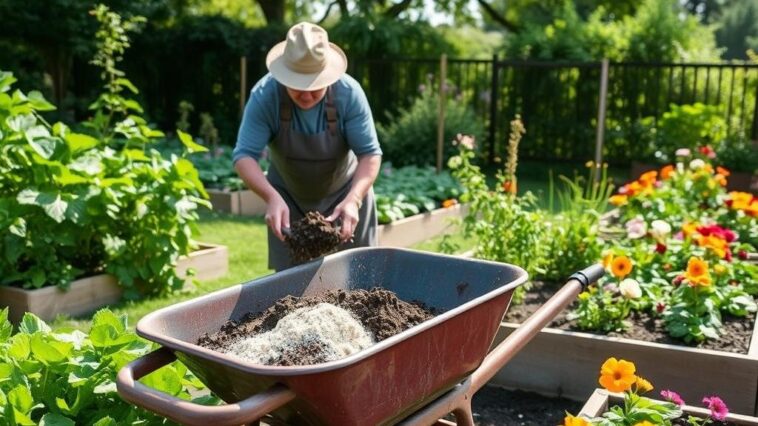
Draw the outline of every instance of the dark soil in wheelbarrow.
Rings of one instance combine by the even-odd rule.
[[[272,330],[282,318],[301,308],[313,307],[323,303],[327,303],[346,310],[371,334],[373,341],[377,343],[433,317],[435,313],[419,304],[402,301],[392,292],[382,288],[375,288],[371,290],[334,290],[310,297],[300,297],[288,296],[279,300],[272,306],[262,313],[249,312],[239,321],[229,320],[217,333],[204,335],[199,339],[198,344],[209,349],[225,352],[234,342]],[[311,365],[326,361],[324,349],[315,343],[304,345],[297,345],[279,356],[268,365]]]
[[[613,332],[608,334],[609,336],[620,337],[644,341],[702,348],[735,353],[746,354],[748,351],[754,323],[754,316],[743,318],[726,315],[722,316],[723,328],[723,336],[729,337],[716,340],[708,340],[699,344],[688,344],[672,337],[667,333],[662,318],[654,317],[646,313],[639,313],[635,312],[628,320],[631,326],[623,332]],[[527,292],[523,304],[512,304],[507,311],[503,321],[520,323],[526,320],[556,292],[559,286],[542,282],[535,282],[533,288]],[[587,331],[578,329],[573,321],[567,320],[566,316],[575,305],[571,305],[555,318],[549,327],[575,331]]]
[[[336,251],[340,243],[339,229],[330,222],[326,221],[325,217],[319,212],[308,212],[304,217],[294,222],[291,227],[290,234],[286,236],[285,243],[289,249],[291,259],[294,264],[300,264]]]

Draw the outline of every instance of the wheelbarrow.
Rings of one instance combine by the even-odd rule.
[[[392,248],[359,248],[345,251],[271,275],[152,312],[138,322],[137,333],[163,347],[122,367],[117,379],[118,392],[123,399],[183,424],[205,426],[256,424],[264,416],[267,423],[305,425],[343,425],[432,424],[452,412],[460,425],[472,425],[471,397],[531,339],[575,298],[583,287],[600,278],[605,271],[599,264],[574,274],[558,292],[504,341],[488,352],[515,289],[527,280],[527,273],[521,268],[507,264]],[[237,320],[249,312],[262,312],[286,295],[307,296],[334,289],[369,289],[376,287],[392,290],[404,301],[418,301],[442,314],[343,359],[309,366],[265,366],[196,345],[199,336],[217,331],[230,319]],[[227,403],[219,406],[203,406],[162,393],[139,383],[140,378],[170,363],[178,358],[212,391]]]

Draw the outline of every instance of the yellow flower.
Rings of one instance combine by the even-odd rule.
[[[602,264],[605,269],[609,268],[614,258],[614,255],[612,251],[608,251],[603,255]]]
[[[637,378],[635,374],[636,368],[634,363],[623,360],[618,360],[612,356],[602,364],[600,373],[599,384],[609,391],[614,392],[622,392],[630,389],[632,385],[636,382]]]
[[[713,268],[715,273],[719,275],[720,275],[724,274],[727,270],[727,268],[723,265],[719,264],[715,264]]]
[[[686,237],[696,232],[699,225],[696,223],[683,223],[682,226],[682,231],[685,237]]]
[[[618,207],[626,205],[628,202],[628,197],[627,195],[617,194],[618,195],[614,195],[609,198],[609,202],[613,205]]]
[[[707,236],[700,236],[696,237],[696,241],[699,246],[704,247],[711,250],[720,258],[724,258],[728,249],[728,242],[725,240],[715,235],[709,235]]]
[[[444,201],[443,200],[442,207],[444,208],[448,208],[458,204],[458,201],[455,199],[448,199]]]
[[[634,426],[654,426],[656,425],[646,420],[643,421],[639,422],[638,422],[633,425]]]
[[[620,256],[613,259],[611,263],[611,271],[614,276],[620,279],[622,279],[630,273],[632,269],[632,265],[631,261],[628,257],[624,256]]]
[[[585,291],[583,292],[581,292],[578,296],[579,300],[580,300],[584,301],[589,299],[591,294]]]
[[[707,262],[697,257],[691,257],[688,262],[685,277],[691,286],[709,286],[711,283],[711,278]]]
[[[583,418],[574,416],[569,414],[564,419],[564,421],[563,426],[592,426],[590,425],[592,424]]]
[[[648,392],[654,389],[653,385],[647,380],[643,378],[638,376],[636,381],[635,384],[639,392]]]

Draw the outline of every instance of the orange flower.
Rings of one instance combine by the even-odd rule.
[[[658,175],[657,171],[653,170],[642,174],[638,180],[644,186],[650,186],[654,184]]]
[[[517,192],[517,186],[516,182],[508,181],[504,181],[502,185],[503,189],[504,192],[510,194],[516,194]]]
[[[636,387],[639,392],[648,392],[654,389],[653,385],[647,380],[643,378],[638,376],[635,383]]]
[[[719,173],[720,174],[716,174],[714,177],[715,182],[719,184],[719,186],[724,187],[727,185],[727,180],[725,176]]]
[[[613,205],[618,207],[626,205],[628,202],[628,196],[626,195],[616,194],[618,195],[614,195],[609,198],[609,202]]]
[[[583,418],[574,416],[569,414],[564,419],[564,421],[563,426],[592,426],[590,425],[592,424]]]
[[[749,208],[753,200],[753,195],[749,193],[743,192],[734,191],[729,193],[731,201],[731,207],[736,210],[745,210]]]
[[[698,236],[695,238],[696,242],[699,246],[704,247],[714,252],[718,257],[723,259],[726,255],[728,248],[728,242],[724,239],[720,238],[715,235],[709,235],[707,236]]]
[[[702,286],[709,286],[711,283],[711,278],[707,262],[697,257],[691,257],[688,262],[685,276],[691,287]]]
[[[636,195],[641,193],[645,188],[638,181],[634,181],[626,185],[626,195],[632,197]]]
[[[723,167],[719,166],[716,167],[716,172],[721,175],[725,177],[727,177],[731,174],[729,170]]]
[[[630,273],[632,269],[632,265],[631,261],[628,257],[624,256],[620,256],[613,259],[611,263],[611,271],[614,276],[620,279],[622,279]]]
[[[442,207],[444,208],[448,208],[458,204],[458,201],[455,199],[448,199],[442,202]]]
[[[675,171],[675,167],[672,165],[665,165],[660,171],[660,176],[662,180],[664,180],[668,179],[673,175]]]
[[[699,225],[696,223],[683,223],[682,226],[682,231],[685,237],[687,237],[696,232]]]
[[[618,360],[612,356],[602,364],[600,373],[599,384],[607,390],[611,392],[623,392],[630,389],[632,385],[636,382],[637,378],[635,374],[636,368],[634,364],[623,359]]]

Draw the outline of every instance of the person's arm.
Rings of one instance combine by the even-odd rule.
[[[276,189],[269,183],[264,174],[257,161],[251,157],[242,157],[234,165],[236,171],[247,187],[261,197],[267,204],[265,219],[268,225],[280,240],[284,240],[281,228],[283,227],[290,228],[290,214],[288,206]]]
[[[331,222],[341,217],[341,237],[343,242],[351,239],[359,220],[359,209],[364,199],[374,182],[379,172],[381,163],[381,155],[364,155],[358,157],[358,164],[355,172],[350,190],[344,199],[337,205],[332,213],[326,220]]]

